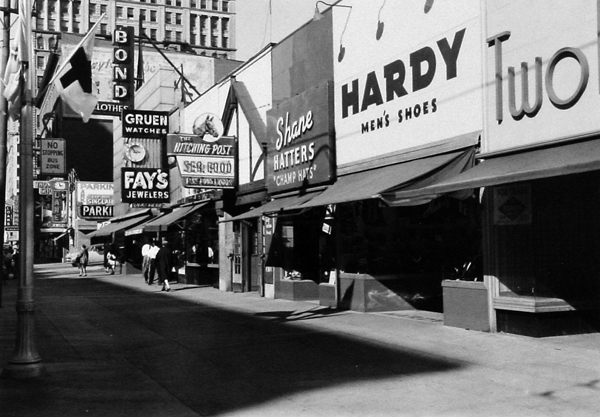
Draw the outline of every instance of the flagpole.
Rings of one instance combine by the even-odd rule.
[[[19,286],[16,305],[17,317],[17,325],[15,346],[12,357],[2,371],[3,378],[22,379],[41,376],[46,372],[35,346],[35,304],[33,295],[34,283],[34,210],[33,171],[33,100],[32,90],[33,81],[31,61],[32,55],[32,18],[33,0],[20,0],[19,5],[19,14],[25,26],[25,37],[26,53],[23,59],[23,70],[24,78],[22,98],[25,104],[21,109],[20,130],[20,174],[19,199],[20,269]]]

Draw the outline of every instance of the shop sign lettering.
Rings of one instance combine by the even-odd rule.
[[[122,168],[121,176],[122,194],[121,198],[122,202],[133,203],[156,203],[169,202],[170,195],[169,190],[169,180],[168,173],[164,172],[160,169],[136,168]]]
[[[167,155],[175,157],[185,187],[192,188],[205,188],[228,189],[234,188],[236,171],[235,169],[234,138],[221,136],[215,141],[206,135],[176,134],[168,134],[167,139]]]
[[[341,86],[341,101],[342,119],[350,116],[349,109],[353,115],[366,111],[372,106],[378,106],[429,87],[437,75],[442,71],[447,81],[457,77],[458,71],[458,60],[466,30],[464,27],[455,33],[451,45],[447,38],[439,39],[436,43],[436,47],[425,46],[409,54],[410,76],[411,82],[407,84],[407,67],[404,60],[397,59],[383,66],[382,70],[378,72],[372,71],[365,75],[362,81],[357,78]],[[437,110],[436,98],[432,98],[431,102],[426,102],[415,106],[414,110],[410,108],[398,110],[398,123],[413,116],[418,117]],[[380,129],[385,122],[389,125],[390,119],[384,115],[381,121],[366,122],[362,124],[363,133],[374,129],[376,124]],[[443,69],[439,68],[443,64]]]
[[[542,67],[543,58],[539,56],[534,58],[533,73],[533,85],[534,96],[530,99],[529,95],[530,89],[529,63],[521,62],[520,92],[521,90],[520,107],[517,103],[517,83],[514,66],[507,67],[508,81],[508,107],[510,114],[515,121],[521,120],[525,116],[532,118],[536,116],[542,107],[544,90],[550,102],[557,109],[565,110],[574,106],[579,100],[586,89],[589,80],[590,70],[587,58],[581,49],[572,47],[564,47],[555,52],[546,65],[545,72]],[[508,41],[511,35],[510,30],[496,35],[488,39],[488,46],[494,49],[496,106],[496,122],[501,123],[504,118],[504,107],[503,76],[504,70],[502,62],[503,54],[503,43]],[[557,67],[564,59],[573,59],[578,65],[577,73],[572,75],[580,80],[569,96],[561,97],[556,93],[554,75]]]
[[[80,181],[76,183],[75,202],[78,208],[77,212],[80,218],[87,219],[107,219],[113,217],[114,195],[114,184],[107,182],[88,182]]]
[[[169,126],[169,119],[168,112],[156,111],[147,111],[124,109],[122,115],[122,133],[123,137],[147,138],[163,138],[168,134]]]
[[[65,163],[65,140],[53,138],[54,139],[40,139],[40,172],[45,175],[65,174],[66,170]]]
[[[267,114],[268,118],[267,133],[269,140],[268,145],[267,168],[267,183],[269,191],[273,192],[306,187],[329,181],[332,176],[332,162],[330,158],[333,148],[333,142],[331,133],[329,103],[331,95],[331,86],[327,83],[323,83],[281,104],[275,109],[269,110]]]
[[[113,99],[122,102],[128,102],[132,100],[133,96],[133,77],[134,31],[133,27],[127,27],[119,26],[113,33],[113,43],[114,47],[113,62]]]

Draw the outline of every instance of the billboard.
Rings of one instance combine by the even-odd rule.
[[[333,7],[333,33],[334,57],[336,150],[338,167],[349,166],[358,161],[376,160],[383,155],[388,155],[426,147],[434,143],[483,129],[483,86],[481,2],[476,0],[434,2],[424,7],[422,2],[384,2],[376,7],[370,2],[354,0],[341,2],[353,8]]]
[[[114,197],[114,187],[113,183],[107,182],[88,182],[80,181],[76,183],[75,196],[75,201],[78,216],[83,219],[95,220],[107,219],[113,217]]]

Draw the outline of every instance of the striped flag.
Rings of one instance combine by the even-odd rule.
[[[14,120],[18,119],[20,115],[22,90],[24,84],[22,66],[22,62],[27,60],[27,50],[24,20],[20,15],[15,25],[17,29],[14,39],[11,42],[9,56],[3,77],[4,90],[3,94],[8,103],[7,109],[10,118]],[[22,7],[27,7],[24,0],[19,1],[20,10],[26,10]]]

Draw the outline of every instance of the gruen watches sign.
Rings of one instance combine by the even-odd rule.
[[[51,138],[53,139],[40,139],[40,173],[43,175],[63,175],[66,173],[65,158],[65,139]]]
[[[142,168],[122,168],[121,173],[121,201],[128,203],[164,203],[170,201],[169,182],[169,177],[168,173],[160,169]]]
[[[139,138],[163,138],[167,135],[169,128],[169,117],[168,112],[156,111],[148,111],[124,109],[122,115],[122,136],[130,138],[132,137]]]

